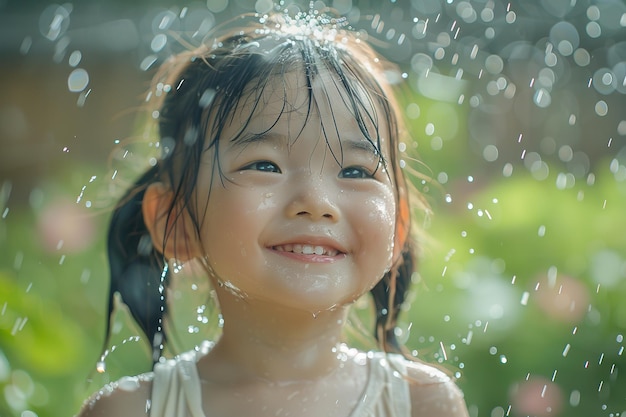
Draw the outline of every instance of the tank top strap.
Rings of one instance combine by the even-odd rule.
[[[411,406],[408,382],[406,378],[406,360],[400,355],[381,352],[368,352],[367,357],[369,369],[368,379],[360,401],[349,417],[411,417]]]
[[[153,371],[153,384],[151,398],[150,417],[206,417],[202,408],[202,402],[201,387],[197,369],[197,360],[206,354],[211,346],[204,343],[199,349],[184,353],[173,359],[166,360],[155,364]]]

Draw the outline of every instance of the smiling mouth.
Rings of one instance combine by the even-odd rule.
[[[334,248],[323,246],[318,245],[296,244],[285,244],[283,245],[273,246],[272,249],[281,252],[286,252],[305,255],[332,256],[336,256],[340,254],[340,252]]]

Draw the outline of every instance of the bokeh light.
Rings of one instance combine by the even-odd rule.
[[[623,374],[626,325],[626,215],[626,3],[620,0],[547,0],[519,2],[472,0],[328,0],[352,27],[373,40],[381,53],[399,66],[388,74],[398,91],[412,137],[398,147],[403,166],[432,207],[434,214],[415,222],[425,229],[420,269],[398,333],[417,357],[448,368],[465,392],[471,416],[623,416],[626,386]],[[26,417],[72,415],[87,394],[122,375],[142,373],[151,366],[144,344],[121,302],[113,319],[113,337],[104,360],[100,361],[107,281],[104,241],[107,220],[116,199],[138,172],[174,151],[173,141],[142,130],[144,119],[159,119],[159,111],[142,112],[153,96],[165,94],[168,86],[149,86],[150,77],[168,56],[205,40],[216,26],[241,13],[258,13],[257,20],[276,6],[271,0],[146,1],[74,2],[59,4],[43,0],[30,2],[0,2],[2,68],[0,110],[0,415]],[[193,265],[185,265],[170,291],[177,303],[171,326],[179,330],[169,355],[183,350],[218,332],[222,321]],[[284,0],[279,6],[291,13],[309,9],[309,2]],[[199,92],[200,106],[213,102],[214,90]],[[369,319],[366,302],[354,307],[365,322]],[[94,372],[100,362],[103,373]]]

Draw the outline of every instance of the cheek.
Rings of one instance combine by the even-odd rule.
[[[253,190],[235,185],[214,190],[210,198],[202,229],[202,239],[206,253],[215,262],[222,262],[222,258],[226,255],[230,256],[234,254],[247,257],[253,256],[257,253],[259,237],[268,219],[276,209],[279,203],[273,193],[259,190]]]
[[[383,257],[386,264],[390,263],[393,256],[396,216],[396,207],[393,195],[389,195],[381,198],[369,199],[362,209],[363,216],[362,220],[363,224],[362,229],[364,245],[369,247],[378,254]]]
[[[277,208],[277,199],[273,192],[266,192],[259,196],[259,197],[255,203],[256,207],[251,214],[256,215],[263,215],[263,212]]]

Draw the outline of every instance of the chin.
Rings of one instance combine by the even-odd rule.
[[[309,286],[306,288],[296,288],[292,287],[280,289],[282,301],[281,304],[289,308],[305,311],[311,314],[315,317],[322,312],[327,311],[336,311],[352,304],[364,294],[368,290],[364,288],[360,290],[343,288],[339,286],[318,285]]]

